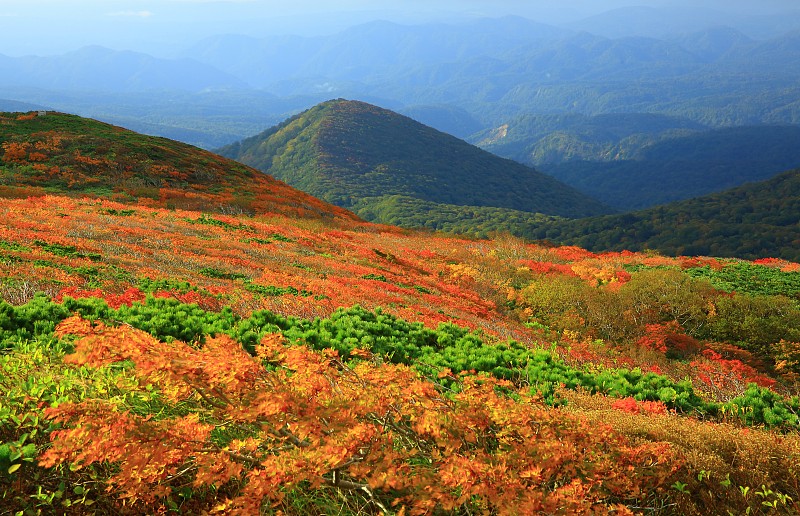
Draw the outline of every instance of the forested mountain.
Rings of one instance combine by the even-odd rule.
[[[535,166],[575,160],[598,161],[607,161],[633,158],[640,149],[658,141],[708,130],[706,126],[690,120],[654,113],[612,113],[590,116],[577,113],[555,114],[523,114],[508,120],[505,124],[470,135],[468,141],[496,154]]]
[[[682,33],[671,37],[670,40],[680,45],[707,62],[712,62],[726,59],[735,54],[752,49],[755,45],[755,41],[741,32],[731,27],[725,26],[715,26],[700,31],[688,33]]]
[[[222,149],[222,153],[271,174],[311,194],[356,212],[367,220],[410,227],[420,227],[482,237],[504,232],[523,237],[579,245],[592,250],[654,249],[670,254],[703,254],[720,256],[800,258],[797,249],[800,189],[794,172],[714,195],[666,205],[639,212],[599,217],[579,214],[602,209],[595,201],[578,200],[558,183],[542,181],[539,173],[506,160],[497,160],[457,140],[394,113],[364,103],[340,100],[324,103],[257,136]],[[729,129],[699,132],[690,123],[655,115],[613,115],[590,118],[575,115],[527,120],[533,126],[560,123],[582,128],[587,138],[628,140],[651,138],[657,142],[630,151],[630,160],[603,163],[565,162],[551,169],[621,207],[663,203],[678,197],[772,177],[777,171],[795,166],[800,129],[791,126]],[[630,135],[629,127],[649,128],[650,132]],[[500,132],[486,136],[503,140]],[[559,217],[580,218],[569,222]]]
[[[774,256],[796,261],[800,260],[800,169],[778,175],[770,180],[745,185],[724,192],[625,214],[574,221],[558,221],[545,224],[525,236],[582,246],[588,249],[619,250],[634,250],[653,249],[670,255],[699,255],[756,258]]]
[[[222,154],[257,168],[311,194],[343,207],[350,208],[366,199],[390,195],[402,195],[435,203],[506,208],[543,214],[577,217],[609,212],[608,208],[547,176],[513,161],[501,158],[393,112],[362,102],[338,100],[321,104],[259,135],[221,149]]]
[[[520,117],[511,123],[473,136],[471,140],[487,150],[537,167],[544,172],[620,210],[639,209],[725,190],[749,182],[767,179],[778,173],[800,166],[800,126],[748,126],[712,130],[688,121],[652,114],[620,114],[589,117],[581,115],[545,115]]]

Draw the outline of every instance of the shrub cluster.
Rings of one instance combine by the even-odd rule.
[[[708,415],[732,414],[746,424],[793,429],[799,428],[800,399],[787,399],[766,388],[750,385],[744,394],[724,404],[708,402],[699,397],[688,380],[676,382],[666,376],[634,369],[607,369],[599,371],[577,369],[566,364],[553,351],[529,348],[516,341],[490,343],[479,334],[453,324],[443,323],[433,330],[418,322],[409,322],[379,310],[370,311],[358,306],[338,310],[328,318],[309,320],[281,316],[267,311],[257,311],[247,318],[238,317],[228,306],[217,312],[203,310],[195,304],[185,304],[176,299],[147,296],[146,300],[112,309],[104,300],[93,298],[72,299],[66,296],[61,305],[40,294],[27,304],[17,307],[0,302],[0,334],[5,347],[21,340],[52,336],[55,325],[74,312],[87,319],[129,324],[160,339],[203,343],[205,336],[226,334],[235,339],[251,352],[266,333],[280,332],[291,342],[307,345],[315,349],[336,349],[345,360],[351,358],[355,349],[367,350],[393,363],[411,365],[430,377],[442,376],[446,384],[448,373],[483,372],[521,384],[528,384],[551,404],[559,403],[554,391],[560,386],[622,398],[631,397],[638,401],[662,402],[668,407],[681,412]]]

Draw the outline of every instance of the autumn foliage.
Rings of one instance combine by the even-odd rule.
[[[76,129],[74,117],[0,117],[0,125],[9,132],[0,152],[0,400],[0,508],[31,513],[427,514],[745,514],[792,514],[800,497],[797,468],[800,458],[800,265],[781,260],[744,261],[625,252],[597,253],[498,236],[490,240],[464,239],[370,224],[220,157],[100,124]],[[45,118],[66,124],[62,131],[51,128]]]
[[[486,377],[461,377],[458,392],[448,392],[405,366],[387,365],[365,351],[355,363],[343,363],[335,352],[315,353],[302,346],[289,346],[277,335],[264,336],[253,358],[229,338],[208,339],[199,349],[176,342],[166,344],[130,327],[110,327],[73,317],[58,325],[58,335],[78,335],[75,353],[64,360],[97,368],[131,359],[141,386],[154,386],[163,403],[192,410],[187,414],[139,414],[109,401],[89,400],[76,404],[67,403],[45,410],[46,416],[68,427],[52,432],[53,445],[39,460],[44,467],[69,462],[73,469],[104,461],[120,466],[110,482],[131,507],[146,507],[169,495],[174,487],[189,481],[194,488],[215,486],[228,497],[214,503],[213,512],[256,514],[263,504],[279,507],[287,492],[302,486],[310,490],[328,487],[358,491],[377,508],[400,508],[412,515],[464,507],[501,514],[576,512],[602,509],[629,512],[624,505],[664,489],[666,480],[679,467],[666,448],[658,445],[635,445],[606,426],[589,426],[581,418],[552,412],[525,393],[507,396],[516,390],[510,383]],[[640,472],[636,477],[623,473],[630,467]]]

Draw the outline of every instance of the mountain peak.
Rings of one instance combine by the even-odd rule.
[[[513,209],[526,212],[572,217],[606,213],[611,211],[598,202],[535,170],[510,160],[500,158],[447,134],[438,131],[397,113],[362,101],[335,99],[320,104],[261,134],[220,150],[223,154],[260,169],[298,188],[339,206],[350,208],[365,198],[401,195],[435,203],[465,206],[482,206]]]

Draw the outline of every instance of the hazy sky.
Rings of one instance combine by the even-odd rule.
[[[496,16],[515,14],[550,23],[564,23],[617,7],[629,5],[671,6],[679,3],[761,13],[798,6],[797,0],[472,0],[151,0],[0,0],[0,54],[15,56],[29,54],[61,54],[93,43],[120,49],[134,49],[167,56],[204,37],[215,34],[238,33],[256,36],[279,33],[298,33],[306,35],[335,32],[351,25],[378,18],[404,22],[418,22],[431,20],[450,21],[473,16]]]

